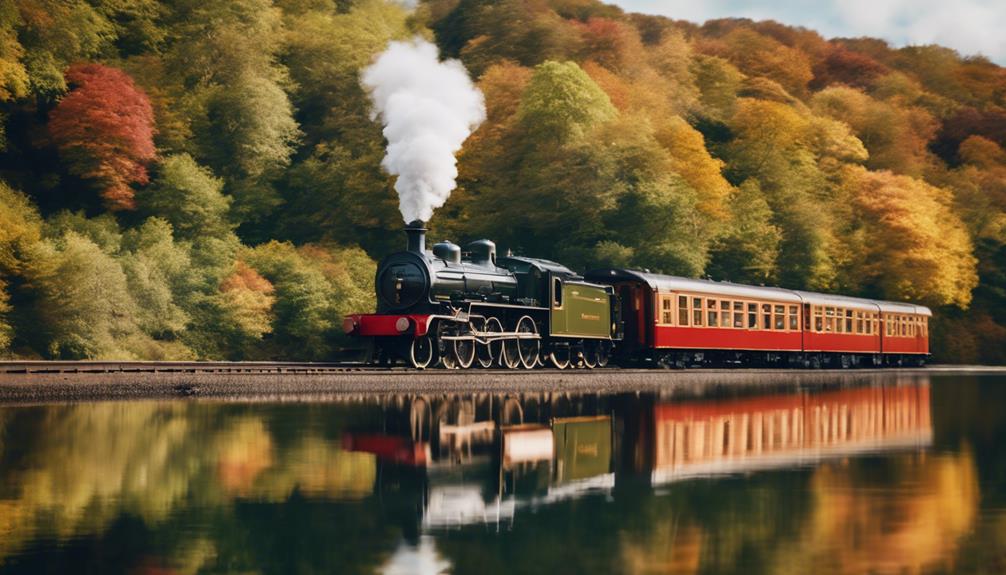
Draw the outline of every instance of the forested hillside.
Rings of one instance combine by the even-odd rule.
[[[459,159],[459,186],[430,222],[435,239],[489,237],[519,253],[556,259],[578,269],[602,265],[635,266],[677,274],[922,302],[935,308],[934,348],[942,361],[1006,361],[1006,70],[934,45],[896,49],[875,38],[826,40],[813,31],[765,21],[721,20],[699,25],[624,12],[593,0],[427,0],[413,10],[379,0],[1,0],[0,10],[0,355],[53,358],[328,358],[340,344],[342,314],[371,309],[374,260],[404,243],[393,180],[379,168],[385,145],[359,74],[391,40],[425,35],[468,68],[486,96],[487,119],[466,143]]]

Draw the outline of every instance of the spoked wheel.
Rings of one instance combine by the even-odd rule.
[[[498,362],[502,362],[503,348],[503,344],[502,340],[496,339],[490,339],[489,343],[479,347],[477,351],[478,359],[480,365],[485,368],[489,368]],[[484,331],[492,338],[491,334],[497,334],[503,331],[501,322],[496,318],[490,317],[486,322]]]
[[[554,367],[561,370],[568,368],[570,365],[571,350],[569,346],[560,344],[553,347],[549,354],[549,360]]]
[[[476,357],[476,343],[473,338],[463,340],[453,340],[453,347],[454,355],[457,361],[458,366],[462,369],[467,369],[471,367]],[[470,335],[470,330],[465,333],[460,333],[457,335]]]
[[[585,340],[582,345],[582,354],[581,354],[583,366],[588,369],[593,369],[597,366],[596,349],[596,341],[592,340]]]
[[[429,334],[412,339],[409,351],[409,361],[414,368],[421,369],[425,369],[432,363],[434,355],[434,347],[433,342]]]
[[[457,330],[446,321],[438,322],[436,330],[439,355],[441,360],[441,365],[446,369],[456,369],[458,366],[458,362],[453,341],[443,339],[444,336],[451,336],[456,335]]]
[[[475,361],[477,366],[483,368],[487,368],[491,367],[493,360],[489,343],[477,343],[473,346],[475,347]],[[486,333],[487,329],[487,321],[483,318],[475,318],[469,324],[472,332]]]
[[[521,365],[526,369],[532,369],[537,366],[541,343],[539,338],[522,337],[517,340],[517,344]],[[517,323],[516,332],[521,335],[526,334],[537,334],[537,328],[531,317],[523,315]]]
[[[515,369],[521,365],[521,359],[518,339],[514,337],[509,337],[502,340],[502,352],[500,356],[500,362],[501,366],[510,369]]]

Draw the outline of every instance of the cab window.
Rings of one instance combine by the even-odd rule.
[[[561,308],[563,304],[562,291],[562,283],[560,278],[553,278],[553,306],[556,308]]]

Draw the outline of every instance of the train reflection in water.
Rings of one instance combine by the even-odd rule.
[[[915,451],[929,447],[933,441],[928,382],[908,381],[900,385],[791,393],[777,393],[730,398],[676,398],[634,394],[621,395],[541,393],[506,395],[397,396],[383,400],[382,430],[359,429],[343,434],[343,449],[375,455],[379,466],[374,490],[397,489],[404,483],[422,486],[418,495],[422,530],[434,530],[481,523],[509,526],[520,511],[590,494],[610,495],[619,481],[647,482],[655,486],[685,479],[815,465],[825,460],[879,452]]]

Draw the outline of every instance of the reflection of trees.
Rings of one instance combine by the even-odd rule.
[[[331,404],[249,405],[218,403],[115,403],[2,410],[4,451],[0,451],[0,572],[29,572],[74,557],[103,566],[102,550],[122,548],[127,567],[142,572],[370,572],[394,555],[400,541],[421,542],[425,508],[437,487],[461,487],[484,498],[513,493],[515,497],[538,496],[554,482],[546,464],[543,475],[511,473],[490,450],[501,449],[502,438],[487,446],[460,432],[490,421],[494,433],[520,422],[548,431],[566,423],[565,435],[585,433],[593,427],[568,428],[568,418],[616,430],[612,448],[617,481],[603,493],[587,492],[541,504],[507,522],[434,530],[436,551],[460,573],[565,572],[595,573],[798,572],[918,571],[947,564],[977,516],[978,477],[971,453],[870,455],[809,467],[677,481],[655,486],[652,469],[662,461],[654,434],[671,422],[651,395],[587,396],[534,394],[357,397]],[[434,443],[429,468],[416,468],[343,447],[352,434]],[[717,409],[702,411],[698,400],[688,403],[688,421],[731,422],[749,412],[745,404],[703,399]],[[786,409],[791,421],[811,422],[820,396]],[[724,439],[736,429],[706,425],[725,456],[745,462]],[[60,539],[62,547],[49,556],[30,552],[39,536]],[[1006,523],[984,527],[985,541],[1006,543]],[[566,455],[594,455],[594,450],[573,442]],[[36,562],[3,564],[15,552]],[[774,413],[778,405],[761,402],[750,409]],[[851,404],[845,412],[855,425],[860,403]],[[858,440],[854,428],[828,437]],[[818,443],[809,432],[785,436]],[[903,405],[882,393],[886,407]]]
[[[99,535],[124,515],[138,517],[148,528],[173,521],[172,514],[192,508],[223,508],[236,497],[279,502],[297,492],[312,496],[361,498],[372,491],[375,474],[374,458],[367,454],[343,452],[337,439],[322,438],[323,426],[309,426],[310,432],[280,446],[267,426],[268,411],[202,404],[131,402],[33,408],[6,412],[5,436],[20,443],[20,449],[0,452],[0,486],[0,497],[0,561],[37,534],[47,538],[69,539]],[[196,554],[175,550],[181,563],[185,557],[211,557],[210,545],[198,537],[184,544]]]
[[[973,458],[969,449],[955,455],[902,455],[885,464],[848,463],[823,465],[813,473],[809,487],[815,498],[806,525],[800,536],[780,548],[778,561],[790,571],[817,570],[817,566],[826,565],[829,573],[919,573],[939,565],[951,571],[961,537],[972,528],[977,514],[979,491]]]

